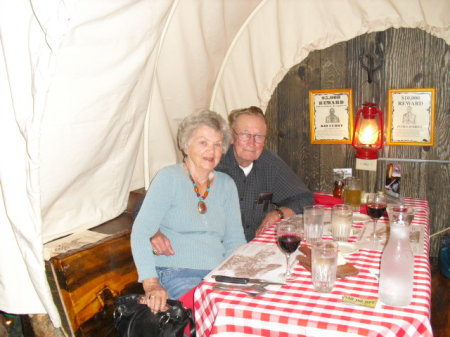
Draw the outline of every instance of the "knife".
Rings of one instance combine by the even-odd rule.
[[[220,282],[230,283],[239,284],[246,284],[251,283],[266,284],[281,285],[285,285],[285,283],[274,282],[260,279],[249,278],[239,277],[235,277],[220,275],[212,275],[211,277],[215,279],[215,281]]]

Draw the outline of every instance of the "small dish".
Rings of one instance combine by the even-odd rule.
[[[368,215],[360,213],[353,213],[353,222],[365,222],[370,220],[371,219]]]

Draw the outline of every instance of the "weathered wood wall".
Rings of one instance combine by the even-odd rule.
[[[332,168],[343,167],[352,167],[356,176],[363,178],[365,191],[374,191],[383,187],[386,161],[378,161],[377,172],[355,170],[355,151],[351,145],[319,145],[310,143],[309,111],[309,90],[343,88],[353,88],[354,112],[366,101],[377,102],[381,110],[385,111],[385,126],[387,117],[387,90],[391,88],[436,88],[435,135],[435,145],[431,147],[405,146],[385,146],[378,156],[386,158],[398,158],[426,160],[450,160],[450,96],[450,48],[444,41],[418,29],[390,29],[383,32],[372,33],[359,36],[349,41],[337,44],[326,49],[312,52],[304,61],[292,68],[274,92],[266,112],[270,124],[268,147],[278,153],[299,175],[312,191],[331,191],[333,182],[332,177]],[[431,234],[447,229],[447,231],[431,238],[431,256],[437,256],[441,235],[449,232],[450,216],[450,181],[449,164],[430,163],[429,162],[399,162],[402,166],[402,196],[424,198],[429,201],[432,213]],[[359,58],[362,53],[369,54],[376,59],[379,55],[375,52],[377,47],[384,52],[384,62],[382,67],[374,73],[372,83],[368,83],[368,74],[361,66]]]

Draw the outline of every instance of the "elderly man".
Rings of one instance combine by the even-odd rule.
[[[267,227],[280,220],[302,212],[303,206],[313,204],[313,194],[283,160],[269,150],[264,148],[267,132],[267,121],[261,109],[253,106],[248,108],[233,111],[229,116],[229,120],[233,135],[233,143],[215,170],[226,173],[231,176],[237,185],[244,233],[247,241],[251,240],[258,234],[264,231]],[[152,246],[155,254],[170,255],[175,253],[170,245],[170,241],[158,232],[151,240]]]
[[[281,218],[288,217],[302,212],[303,206],[313,204],[313,195],[295,173],[275,154],[269,150],[264,148],[265,141],[267,134],[267,122],[262,110],[254,106],[247,108],[233,111],[228,117],[233,134],[233,144],[222,158],[216,170],[229,174],[237,185],[244,230],[247,241],[249,241]]]

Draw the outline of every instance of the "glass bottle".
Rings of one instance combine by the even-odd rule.
[[[339,172],[334,174],[334,184],[333,197],[343,199],[344,181],[343,173]]]
[[[391,221],[389,239],[381,258],[379,285],[378,295],[380,300],[385,304],[395,306],[404,306],[409,305],[412,299],[413,287],[414,257],[409,238],[410,230],[408,221],[401,220]]]

